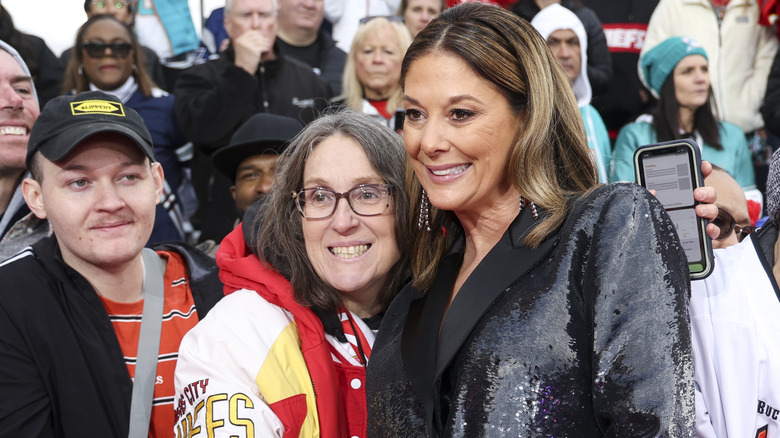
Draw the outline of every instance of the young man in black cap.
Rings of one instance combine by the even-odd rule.
[[[184,245],[158,247],[156,252],[143,249],[153,228],[155,208],[162,190],[163,170],[154,160],[151,138],[139,115],[114,98],[101,92],[89,92],[76,96],[62,96],[50,101],[32,129],[25,161],[32,175],[21,183],[25,200],[34,214],[49,221],[54,233],[0,265],[0,395],[0,434],[11,436],[167,436],[173,429],[173,374],[181,338],[223,296],[215,264],[204,255]]]
[[[260,113],[253,116],[243,123],[233,135],[229,144],[215,152],[212,157],[213,164],[220,172],[233,181],[233,185],[229,188],[236,205],[239,220],[243,217],[250,204],[270,192],[274,180],[276,164],[279,156],[294,137],[304,128],[298,120],[288,117],[264,113]]]

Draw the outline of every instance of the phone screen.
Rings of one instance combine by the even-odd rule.
[[[695,145],[679,144],[663,147],[641,149],[637,151],[638,177],[640,183],[650,190],[655,190],[657,199],[663,204],[674,224],[689,263],[691,274],[708,272],[710,263],[707,259],[707,243],[704,228],[694,209],[696,202],[693,196],[693,189],[697,187],[698,159],[694,152]]]

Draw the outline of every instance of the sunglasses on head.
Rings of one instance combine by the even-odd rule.
[[[127,57],[132,49],[131,43],[121,42],[110,43],[96,42],[83,43],[82,47],[90,58],[101,59],[107,56],[111,56],[118,59],[123,59]],[[106,55],[106,48],[110,48],[110,55]]]
[[[728,238],[732,232],[736,232],[738,241],[740,242],[754,231],[756,227],[748,225],[749,226],[742,226],[736,223],[736,222],[732,215],[720,208],[718,208],[718,216],[710,222],[714,224],[721,230],[716,240],[722,240]]]

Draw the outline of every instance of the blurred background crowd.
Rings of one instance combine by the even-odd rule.
[[[274,134],[256,126],[250,138],[231,139],[254,114],[264,113],[293,118],[301,128],[331,108],[348,108],[371,115],[401,133],[404,124],[399,81],[401,61],[412,39],[431,19],[458,0],[227,0],[79,0],[52,2],[46,6],[21,0],[3,0],[0,4],[0,38],[18,50],[33,76],[41,109],[54,96],[97,89],[114,94],[142,115],[154,137],[155,151],[166,172],[166,188],[151,242],[171,239],[218,243],[234,226],[248,205],[268,191],[273,180],[274,158],[283,148],[271,145]],[[747,227],[761,222],[769,157],[780,143],[780,64],[775,60],[778,46],[777,5],[773,0],[519,0],[512,2],[498,0],[494,3],[535,24],[572,82],[601,183],[633,180],[632,152],[642,144],[679,138],[696,139],[704,156],[738,183],[737,210],[728,213]],[[15,213],[1,224],[5,235],[22,212]],[[250,172],[240,172],[244,158],[255,157]],[[0,198],[3,214],[13,207],[8,196]],[[14,182],[8,182],[6,192],[12,194]]]

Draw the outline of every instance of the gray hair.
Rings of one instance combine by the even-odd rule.
[[[291,281],[297,302],[319,309],[334,311],[341,305],[341,294],[316,274],[306,252],[302,228],[302,218],[290,194],[302,190],[304,169],[311,152],[324,140],[339,135],[351,138],[362,147],[371,166],[387,184],[391,184],[393,214],[395,218],[395,238],[401,257],[390,271],[388,281],[378,297],[384,310],[409,277],[407,226],[409,219],[409,203],[405,188],[405,153],[401,137],[389,128],[376,121],[370,116],[350,110],[344,110],[327,114],[312,122],[294,139],[280,158],[280,163],[272,190],[254,218],[245,220],[244,227],[252,227],[251,238],[245,243],[262,258]]]
[[[36,105],[38,101],[38,97],[36,89],[34,84],[32,80],[31,74],[26,64],[21,57],[17,51],[11,46],[4,41],[0,40],[0,48],[10,54],[14,59],[20,66],[24,72],[27,77],[28,75],[31,79],[31,86]]]

